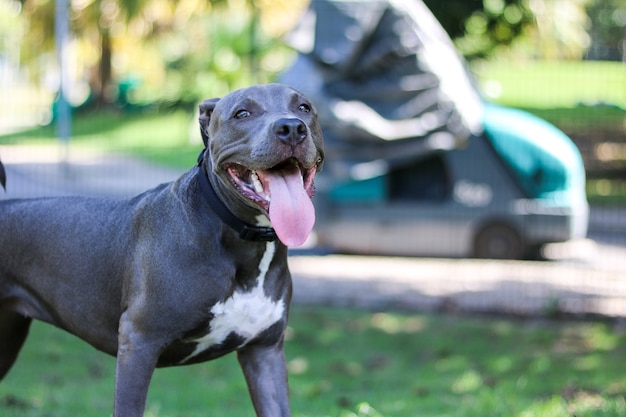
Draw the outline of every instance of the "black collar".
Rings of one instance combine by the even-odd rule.
[[[197,173],[203,194],[214,211],[222,221],[239,233],[240,238],[246,240],[262,242],[267,242],[276,240],[277,236],[274,229],[270,227],[262,227],[251,225],[240,219],[230,211],[216,193],[209,179],[206,171],[202,162],[204,150],[200,155],[198,161],[198,168]]]

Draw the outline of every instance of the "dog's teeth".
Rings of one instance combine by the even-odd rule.
[[[262,183],[260,181],[256,172],[252,172],[251,177],[254,188],[256,192],[260,194],[261,193],[264,191]]]

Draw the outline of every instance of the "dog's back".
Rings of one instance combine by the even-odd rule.
[[[49,198],[0,201],[0,303],[12,300],[17,303],[12,310],[23,311],[24,315],[49,322],[76,334],[90,334],[89,327],[97,326],[101,329],[117,330],[120,307],[112,309],[111,300],[121,300],[121,281],[128,270],[128,238],[125,234],[116,232],[130,228],[128,203],[75,197]],[[114,352],[116,348],[103,340],[87,340],[99,348]],[[12,292],[17,292],[12,298]]]

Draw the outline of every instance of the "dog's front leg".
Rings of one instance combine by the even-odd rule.
[[[275,346],[251,346],[238,351],[238,359],[246,379],[249,391],[258,417],[290,417],[290,412],[288,396],[287,373],[282,341]]]
[[[122,317],[119,328],[117,360],[116,367],[115,382],[114,417],[143,417],[147,395],[150,382],[160,351],[154,343],[149,343],[141,333],[137,332],[126,312]]]

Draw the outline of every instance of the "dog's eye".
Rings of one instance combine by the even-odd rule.
[[[309,104],[303,103],[304,104],[300,104],[298,108],[299,111],[308,113],[311,111],[311,107]]]
[[[234,114],[234,118],[238,119],[242,119],[250,116],[251,114],[248,110],[242,109],[240,110],[239,110]]]

